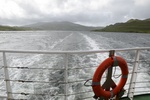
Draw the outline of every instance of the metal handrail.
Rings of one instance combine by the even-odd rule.
[[[109,49],[105,49],[107,50],[100,50],[82,51],[42,51],[26,50],[28,51],[20,50],[0,50],[3,54],[4,66],[0,68],[1,69],[5,68],[5,79],[4,79],[6,83],[7,98],[13,98],[13,96],[9,94],[20,94],[24,95],[31,94],[35,95],[34,94],[35,93],[23,93],[25,92],[17,93],[13,93],[10,88],[11,88],[10,83],[12,81],[16,82],[20,82],[25,83],[23,82],[30,83],[36,82],[39,83],[49,83],[54,81],[43,81],[25,80],[12,80],[7,77],[9,73],[7,72],[8,68],[25,69],[29,70],[32,69],[52,70],[65,70],[65,81],[63,82],[58,82],[60,81],[56,81],[61,84],[65,84],[65,94],[59,95],[61,96],[65,96],[65,100],[67,100],[67,96],[80,94],[81,93],[85,93],[89,91],[74,93],[69,94],[68,91],[68,83],[83,82],[87,80],[83,80],[69,81],[68,78],[68,71],[70,70],[79,69],[83,69],[84,68],[78,68],[79,67],[73,68],[68,68],[68,55],[71,54],[83,54],[100,53],[104,53],[112,51]],[[65,67],[63,68],[33,68],[20,66],[16,67],[7,66],[6,53],[19,53],[36,54],[65,54]],[[137,93],[133,90],[136,88],[135,83],[141,83],[137,81],[136,80],[136,74],[142,72],[137,71],[138,69],[137,70],[138,63],[144,62],[146,61],[139,60],[140,51],[143,50],[150,50],[150,47],[142,47],[137,48],[133,48],[117,49],[112,49],[116,52],[131,51],[136,51],[136,59],[133,61],[127,61],[127,63],[131,63],[135,64],[134,67],[133,71],[129,73],[133,75],[130,81],[131,82],[126,84],[129,85],[127,96],[132,100],[133,98],[133,93]],[[83,67],[85,68],[96,68],[97,66],[93,67]],[[149,71],[142,71],[143,73]],[[84,97],[87,98],[92,98],[90,97]],[[144,81],[146,82],[150,82],[150,81]],[[36,95],[38,95],[39,94],[35,94]],[[141,88],[143,87],[138,87]],[[92,92],[91,90],[90,92]],[[57,94],[56,96],[58,96]]]
[[[103,52],[108,52],[113,50],[117,52],[127,51],[142,50],[149,50],[150,48],[150,47],[139,47],[135,48],[130,48],[116,49],[112,49],[98,50],[89,50],[85,51],[87,50],[81,51],[47,51],[41,50],[43,51],[37,50],[39,51],[33,50],[0,50],[0,52],[13,53],[25,53],[40,54],[79,54],[83,53],[81,54],[86,53],[103,53],[101,52],[105,53]]]

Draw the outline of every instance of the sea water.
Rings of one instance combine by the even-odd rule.
[[[74,51],[89,50],[112,49],[132,48],[139,47],[150,47],[150,34],[134,33],[128,33],[96,32],[74,31],[8,31],[0,31],[0,49],[13,50],[24,50],[59,51]],[[27,69],[23,69],[9,68],[9,75],[11,80],[29,80],[36,81],[33,83],[25,83],[27,82],[21,83],[16,81],[12,81],[11,84],[13,95],[14,98],[19,99],[24,98],[22,99],[41,100],[61,100],[65,98],[59,95],[64,95],[66,91],[65,88],[65,84],[58,83],[65,81],[65,56],[62,54],[22,54],[18,53],[16,54],[10,53],[6,53],[7,61],[7,65],[10,67],[24,67],[33,68],[32,70]],[[108,53],[96,54],[72,54],[68,55],[69,60],[68,61],[69,72],[68,73],[68,81],[70,82],[68,85],[68,90],[67,90],[69,94],[77,94],[73,95],[68,96],[68,100],[80,100],[88,96],[93,96],[94,94],[92,92],[83,93],[87,91],[92,91],[90,87],[85,87],[83,84],[85,83],[81,80],[91,79],[96,68],[104,59],[108,57]],[[5,81],[3,81],[4,73],[2,68],[3,64],[2,52],[0,58],[0,71],[1,75],[0,88],[1,95],[6,95],[5,86]],[[118,52],[114,55],[122,56],[127,62],[133,62],[135,59],[135,54],[134,50],[129,52]],[[150,53],[147,49],[140,54],[140,60],[145,61],[150,61]],[[150,63],[149,62],[145,63],[140,63],[139,66],[140,71],[150,71]],[[150,73],[140,73],[137,78],[141,80],[146,80],[150,81]],[[129,72],[131,72],[133,68],[134,63],[128,63],[129,68]],[[20,93],[31,93],[28,95],[23,95]],[[52,68],[57,69],[62,69],[60,70],[48,70]],[[149,87],[149,83],[143,85]],[[89,69],[85,69],[85,67],[92,67]],[[116,72],[119,73],[119,69],[118,68]],[[129,76],[128,81],[131,80]],[[72,82],[76,80],[78,82]],[[78,94],[80,92],[84,94]],[[150,90],[149,88],[145,89]],[[142,84],[137,85],[139,86]]]

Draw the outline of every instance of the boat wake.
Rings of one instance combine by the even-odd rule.
[[[66,94],[69,95],[67,100],[81,100],[87,97],[92,97],[93,95],[91,88],[92,87],[84,87],[84,83],[87,79],[91,79],[96,68],[104,59],[108,57],[109,53],[105,53],[83,54],[67,54],[68,60],[68,64],[66,65],[66,54],[27,54],[15,53],[17,54],[7,53],[7,63],[9,71],[10,75],[10,79],[15,81],[11,81],[12,90],[14,94],[12,95],[17,99],[42,100],[60,100],[64,99]],[[29,48],[41,50],[66,50],[64,51],[71,50],[71,51],[78,50],[95,50],[104,49],[109,46],[111,48],[118,42],[116,40],[113,45],[108,44],[114,39],[109,40],[105,38],[100,35],[93,35],[94,33],[89,34],[82,32],[76,32],[60,33],[54,32],[49,35],[49,33],[45,35],[39,36],[41,35],[33,35],[33,37],[25,35],[20,37],[17,34],[17,40],[13,41],[13,45],[15,49],[19,47],[22,49]],[[128,63],[130,74],[132,70],[134,65],[133,64],[135,57],[135,51],[120,53],[115,54],[121,56],[127,60],[127,62],[132,62],[132,63]],[[149,69],[150,64],[142,63],[139,65],[140,71],[144,71]],[[141,60],[145,60],[145,56],[148,60],[150,54],[146,51],[141,53]],[[149,74],[141,73],[143,74],[139,74],[138,78],[142,78],[139,80],[149,79]],[[0,82],[0,91],[5,88],[5,82]],[[11,39],[6,36],[8,42],[2,41],[1,44],[5,43],[5,48],[7,43],[9,44]],[[65,89],[66,83],[66,74],[68,75],[67,81],[68,79],[67,90]],[[115,74],[120,74],[119,69],[115,69]],[[1,77],[4,77],[4,73],[0,69]],[[18,82],[18,80],[24,80],[28,82]],[[2,56],[0,58],[1,64],[3,63]],[[66,73],[66,66],[68,66],[68,73]],[[126,45],[123,41],[120,45]],[[145,87],[148,87],[148,84],[145,84]],[[23,93],[28,93],[28,95],[24,95]],[[119,42],[116,46],[120,46]],[[5,95],[7,93],[0,93]],[[20,42],[23,38],[24,41]],[[130,75],[128,80],[130,80]],[[117,83],[117,78],[116,81]],[[138,85],[139,86],[142,84]],[[128,88],[130,87],[125,87]]]

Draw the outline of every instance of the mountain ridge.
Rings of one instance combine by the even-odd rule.
[[[101,28],[103,27],[98,27],[86,26],[70,22],[66,21],[59,21],[61,22],[57,21],[53,21],[55,22],[40,22],[36,23],[23,26],[24,27],[28,27],[32,29],[41,30],[55,30],[70,31],[90,31],[94,29]]]

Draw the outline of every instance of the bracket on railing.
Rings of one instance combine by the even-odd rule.
[[[115,53],[115,50],[110,50],[109,53],[109,57],[113,57]]]

